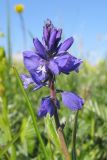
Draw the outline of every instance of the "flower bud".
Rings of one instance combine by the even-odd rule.
[[[19,4],[15,5],[15,11],[18,13],[22,13],[24,10],[24,5],[22,4]]]

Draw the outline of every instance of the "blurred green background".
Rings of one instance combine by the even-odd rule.
[[[78,74],[73,72],[68,76],[62,74],[57,78],[56,83],[57,88],[75,92],[85,99],[85,104],[79,114],[78,120],[77,137],[76,149],[77,155],[77,160],[107,160],[107,87],[107,70],[106,47],[105,43],[101,41],[101,46],[97,43],[97,48],[95,51],[91,52],[91,45],[96,47],[96,42],[89,37],[89,34],[93,34],[95,29],[100,22],[102,22],[105,15],[105,7],[106,1],[102,1],[103,5],[101,3],[102,18],[99,23],[97,21],[92,30],[87,31],[87,30],[82,31],[75,27],[79,22],[81,18],[74,24],[75,19],[77,15],[70,13],[72,12],[62,13],[64,5],[60,1],[57,5],[55,0],[53,7],[57,6],[56,8],[61,5],[62,9],[58,9],[62,12],[55,13],[55,9],[49,14],[50,9],[52,6],[48,2],[42,5],[46,5],[48,11],[42,16],[41,12],[35,21],[33,10],[31,13],[31,6],[35,5],[36,9],[41,9],[41,3],[32,1],[32,5],[29,1],[16,1],[8,0],[4,2],[0,1],[1,15],[6,15],[0,19],[0,89],[0,156],[1,160],[40,160],[45,159],[42,151],[40,147],[40,144],[34,130],[31,117],[26,107],[26,102],[20,88],[12,67],[13,63],[17,69],[19,74],[26,72],[22,60],[22,51],[27,49],[31,50],[33,46],[32,43],[32,37],[36,35],[43,36],[41,31],[40,33],[38,27],[42,31],[43,22],[46,18],[54,19],[55,23],[65,29],[65,33],[63,35],[63,39],[67,36],[71,36],[71,32],[73,32],[77,46],[70,50],[79,57],[83,58],[84,62]],[[27,91],[28,96],[32,104],[35,115],[39,127],[39,131],[43,139],[48,153],[51,158],[50,159],[60,160],[64,159],[60,151],[57,137],[54,126],[54,120],[48,117],[43,119],[37,118],[37,112],[40,102],[40,98],[49,94],[48,88],[43,88],[35,92],[31,92],[31,87]],[[72,142],[72,132],[74,120],[74,115],[75,113],[66,108],[61,102],[61,97],[59,97],[61,105],[59,113],[61,123],[65,123],[64,131],[69,152],[71,152]],[[85,40],[84,34],[88,35],[85,47],[82,46],[82,42],[77,40],[75,34],[80,32]],[[68,1],[67,5],[72,4],[75,9],[72,13],[77,13],[77,10],[80,5],[80,11],[85,8],[81,3],[77,5],[73,2]],[[31,14],[31,22],[32,26],[28,25],[27,16]],[[63,19],[63,25],[61,20],[57,15],[63,17],[67,16],[67,20]],[[100,25],[101,33],[105,33],[105,29]],[[90,23],[91,15],[86,14],[84,18],[88,17]],[[96,4],[96,10],[99,14],[98,9],[101,4]],[[19,22],[16,23],[15,17],[19,17]],[[23,6],[18,6],[17,3],[23,3]],[[88,54],[88,50],[95,55]],[[70,17],[73,17],[73,22],[71,22]],[[94,6],[94,2],[88,7]],[[69,24],[65,27],[64,23]],[[71,29],[70,26],[74,27],[75,29]],[[100,53],[96,54],[98,49]],[[85,14],[84,10],[81,14]],[[99,34],[99,30],[95,33]],[[66,7],[65,11],[67,11]],[[106,28],[106,21],[105,26]]]

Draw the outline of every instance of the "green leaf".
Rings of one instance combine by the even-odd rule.
[[[9,143],[8,144],[0,153],[0,157],[2,157],[8,150],[15,142],[19,137],[20,136],[20,132],[14,137],[13,137],[11,142]]]
[[[58,148],[60,148],[60,143],[58,135],[56,131],[55,126],[52,121],[52,117],[51,119],[49,114],[48,114],[45,119],[45,124],[47,129],[47,133],[48,133],[51,140],[56,146]]]
[[[31,116],[33,123],[34,128],[39,141],[41,145],[41,147],[43,151],[45,158],[48,159],[48,157],[47,153],[46,148],[40,134],[37,123],[36,119],[36,115],[34,114],[33,107],[25,90],[24,89],[22,82],[17,71],[15,67],[13,67],[15,74],[19,84],[21,90],[23,94],[27,104],[26,107],[28,108],[30,116]]]

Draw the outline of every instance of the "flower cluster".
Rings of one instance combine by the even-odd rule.
[[[80,64],[82,63],[82,60],[75,57],[71,55],[68,51],[68,50],[71,46],[72,45],[74,40],[73,37],[68,38],[63,42],[59,42],[61,41],[62,29],[59,29],[55,28],[50,20],[47,20],[43,28],[43,34],[42,43],[40,42],[38,38],[34,38],[33,41],[35,47],[35,51],[27,51],[23,52],[24,64],[26,68],[29,72],[30,74],[28,75],[24,74],[20,75],[24,85],[25,90],[31,83],[33,86],[33,90],[37,90],[44,86],[46,86],[50,87],[50,82],[54,83],[55,79],[56,76],[62,73],[64,74],[68,74],[72,71],[74,71],[78,72]],[[71,92],[63,91],[61,91],[62,100],[65,105],[69,108],[73,110],[77,110],[82,108],[82,106],[84,103],[83,99]],[[49,113],[51,117],[54,113],[54,109],[56,105],[59,110],[60,107],[59,102],[56,98],[53,104],[52,96],[48,97],[50,96],[42,98],[41,104],[39,109],[38,114],[41,117],[46,116],[47,113]]]

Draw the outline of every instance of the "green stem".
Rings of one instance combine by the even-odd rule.
[[[9,3],[10,5],[9,0],[6,0],[7,12],[7,42],[8,56],[9,63],[11,66],[12,60],[12,55],[11,42],[11,37],[10,24],[10,13],[9,8],[10,10],[10,6]]]
[[[17,71],[15,67],[13,67],[16,77],[19,83],[19,85],[23,94],[27,104],[28,109],[32,119],[35,131],[39,141],[41,145],[41,147],[44,153],[44,155],[46,159],[47,160],[49,159],[46,151],[46,148],[41,137],[38,127],[35,114],[34,115],[33,107],[30,101],[26,92],[23,87],[22,82]]]
[[[91,134],[92,140],[94,143],[94,138],[95,126],[95,119],[93,118],[91,122]]]
[[[74,125],[72,139],[72,160],[76,160],[76,136],[77,130],[77,126],[78,112],[80,111],[77,111],[75,115]]]
[[[26,30],[25,25],[24,18],[22,13],[19,14],[20,18],[21,24],[23,39],[23,44],[25,49],[26,47],[27,41],[26,34]]]
[[[33,39],[34,37],[31,31],[28,31],[30,38]]]

